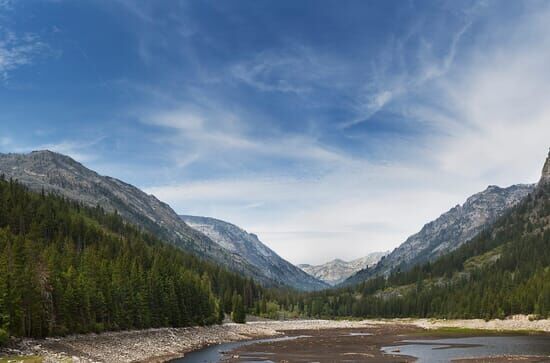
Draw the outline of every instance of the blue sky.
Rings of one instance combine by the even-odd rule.
[[[536,181],[550,142],[550,31],[550,7],[547,1],[134,1],[0,1],[0,152],[22,152],[47,148],[67,154],[101,173],[129,181],[169,203],[177,212],[218,217],[245,227],[290,261],[316,263],[337,258],[352,259],[372,251],[392,249],[426,222],[490,184],[506,185]]]

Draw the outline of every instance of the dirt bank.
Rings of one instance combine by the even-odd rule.
[[[450,328],[481,329],[503,331],[531,331],[550,332],[550,319],[538,320],[529,319],[529,317],[524,315],[515,315],[503,320],[493,320],[487,321],[480,319],[464,319],[452,320],[430,319],[402,319],[390,321],[393,323],[400,322],[407,324],[412,324],[425,329],[436,329],[445,327]]]

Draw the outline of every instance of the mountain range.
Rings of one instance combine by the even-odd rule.
[[[254,260],[248,262],[249,255],[243,256],[235,249],[227,249],[203,233],[187,225],[169,205],[131,185],[112,177],[100,175],[69,157],[55,152],[45,150],[22,154],[0,154],[0,173],[7,178],[15,179],[30,189],[38,192],[43,191],[60,195],[92,207],[99,206],[110,213],[115,211],[125,219],[162,239],[198,256],[218,263],[232,270],[253,278],[267,286],[283,285],[306,290],[317,289],[325,284],[295,268],[295,274],[290,273],[291,264],[283,260],[272,251],[270,257],[274,261],[270,264],[259,264]],[[284,265],[287,270],[283,276],[279,274]],[[247,240],[241,242],[246,245],[240,252],[247,250]],[[277,268],[272,271],[266,267]]]
[[[493,186],[468,198],[462,205],[455,206],[435,220],[424,225],[420,231],[409,238],[389,254],[376,253],[348,262],[337,259],[318,266],[306,265],[295,266],[282,258],[260,241],[258,237],[230,223],[208,217],[180,216],[167,204],[129,184],[114,178],[100,175],[67,156],[49,151],[37,151],[26,154],[0,154],[0,174],[17,180],[32,190],[51,192],[93,207],[98,206],[109,212],[116,212],[129,222],[184,250],[255,279],[266,286],[283,285],[302,290],[316,290],[340,284],[355,284],[377,276],[387,276],[393,272],[406,270],[416,265],[430,261],[455,250],[473,238],[531,193],[536,186],[519,184],[504,188]],[[550,183],[550,165],[547,160],[539,183]]]
[[[473,195],[466,200],[464,204],[456,206],[443,214],[435,220],[425,224],[419,232],[411,236],[389,254],[381,259],[374,267],[361,270],[346,280],[344,284],[354,284],[368,279],[375,276],[388,276],[391,272],[408,269],[413,266],[434,260],[443,255],[455,250],[473,238],[498,218],[525,198],[535,188],[535,184],[518,184],[505,188],[490,186],[483,191]]]
[[[353,261],[346,261],[339,259],[335,259],[326,263],[319,265],[302,264],[298,265],[304,271],[320,280],[325,282],[332,286],[337,285],[342,282],[355,273],[365,268],[374,266],[382,257],[389,252],[373,252],[364,257],[352,260]]]

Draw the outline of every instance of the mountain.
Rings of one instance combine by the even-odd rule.
[[[160,238],[196,255],[221,264],[232,270],[253,278],[267,285],[275,285],[274,281],[267,277],[261,270],[247,262],[245,258],[222,247],[203,234],[188,226],[167,204],[131,185],[114,178],[100,175],[67,156],[49,151],[35,151],[28,154],[0,154],[0,171],[7,179],[13,178],[35,191],[51,192],[82,203],[87,206],[95,207],[99,205],[107,212],[117,212],[126,220],[146,230]]]
[[[453,251],[431,261],[416,265],[409,269],[399,271],[395,270],[388,276],[380,275],[344,289],[326,291],[319,299],[318,307],[335,302],[331,307],[334,315],[364,317],[372,316],[383,317],[409,317],[457,319],[462,318],[502,319],[518,314],[533,315],[537,319],[550,318],[550,158],[549,154],[538,183],[527,196],[486,226],[476,236]]]
[[[196,216],[182,215],[181,218],[189,226],[204,234],[225,249],[246,259],[247,262],[261,270],[269,278],[282,284],[302,290],[316,290],[328,287],[328,285],[303,271],[282,258],[260,241],[255,234],[249,233],[237,226],[227,222],[213,218]]]
[[[435,220],[426,224],[419,232],[411,236],[407,240],[377,263],[375,267],[362,270],[345,281],[346,284],[358,283],[374,276],[387,275],[398,269],[405,270],[415,265],[434,260],[439,257],[456,249],[476,236],[481,230],[501,216],[512,207],[516,205],[534,190],[535,186],[519,184],[504,188],[496,186],[490,186],[485,190],[468,198],[463,205],[458,205],[443,214]]]
[[[310,275],[333,286],[340,283],[358,271],[376,264],[382,257],[389,252],[374,252],[364,257],[349,261],[344,261],[340,259],[335,259],[326,263],[319,265],[300,264],[299,267]]]

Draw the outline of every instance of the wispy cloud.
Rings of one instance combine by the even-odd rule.
[[[368,121],[374,115],[388,106],[393,101],[410,93],[415,93],[428,83],[445,76],[452,68],[462,38],[472,24],[472,20],[475,16],[475,12],[470,11],[463,24],[452,35],[447,51],[442,55],[434,50],[434,44],[423,34],[414,34],[416,30],[414,28],[401,39],[395,39],[384,51],[380,57],[372,62],[371,74],[352,104],[356,114],[354,118],[340,124],[340,128],[347,128]],[[412,60],[404,61],[405,43],[414,41],[419,42],[413,59],[414,67],[407,63]]]
[[[0,27],[0,74],[5,81],[8,77],[10,72],[22,66],[31,64],[36,57],[38,55],[47,47],[36,35],[30,34],[18,35],[13,32]]]
[[[183,145],[186,149],[185,153],[176,152],[176,155],[191,155],[193,157],[184,156],[182,162],[178,161],[178,164],[187,166],[192,162],[200,160],[205,161],[213,159],[221,160],[234,157],[241,158],[244,152],[250,158],[274,157],[292,160],[326,163],[342,163],[351,162],[351,158],[335,149],[331,149],[323,145],[314,138],[306,135],[278,131],[274,131],[267,135],[254,135],[250,120],[243,120],[237,115],[228,112],[183,109],[172,111],[162,111],[142,117],[142,122],[173,130],[169,135],[161,138],[160,142],[171,142],[174,146]],[[182,157],[177,156],[178,160]]]
[[[318,87],[320,83],[326,82],[337,70],[331,67],[329,60],[304,46],[294,46],[284,50],[270,51],[264,51],[249,59],[236,64],[231,67],[231,73],[235,79],[244,83],[261,91],[270,92],[274,92],[293,93],[298,94],[310,92],[313,87]]]
[[[47,49],[46,45],[36,34],[30,33],[19,34],[13,31],[9,25],[8,16],[14,14],[15,2],[10,0],[0,0],[0,77],[6,81],[9,77],[10,72],[22,66],[31,64],[37,56]]]

